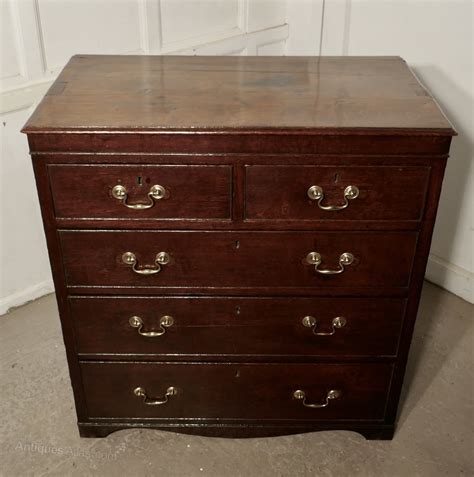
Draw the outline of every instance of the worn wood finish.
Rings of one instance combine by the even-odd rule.
[[[141,171],[157,164],[165,166],[195,164],[209,166],[218,163],[227,165],[233,169],[232,220],[209,218],[177,218],[163,217],[163,208],[169,208],[169,203],[158,203],[154,210],[138,210],[126,212],[132,220],[124,220],[125,217],[90,217],[98,214],[95,208],[107,204],[113,211],[127,209],[122,205],[114,202],[109,194],[113,181],[92,190],[85,180],[82,185],[88,189],[86,200],[95,206],[81,213],[89,217],[58,217],[56,211],[56,224],[61,228],[138,228],[169,229],[171,222],[174,229],[235,230],[294,230],[296,226],[300,230],[418,230],[418,220],[375,220],[368,214],[355,220],[345,213],[321,213],[319,218],[315,217],[316,204],[308,200],[303,188],[293,188],[294,196],[290,198],[293,205],[304,203],[303,209],[311,210],[311,220],[288,217],[282,218],[266,216],[264,220],[244,217],[244,201],[249,202],[249,191],[245,192],[246,188],[245,170],[260,164],[268,170],[290,167],[296,174],[318,164],[317,170],[334,170],[332,178],[341,176],[347,169],[374,170],[383,166],[383,170],[393,172],[402,170],[408,173],[412,171],[425,171],[428,179],[434,164],[441,163],[446,156],[425,157],[421,156],[407,156],[402,158],[390,156],[350,155],[324,156],[310,154],[298,155],[224,155],[126,154],[49,154],[35,156],[36,161],[47,161],[49,170],[67,171],[81,165],[78,171],[89,168],[107,171],[109,166],[113,170],[117,170],[117,163],[137,164],[137,168],[122,165],[119,169],[136,172],[130,182],[135,183]],[[361,194],[383,195],[388,197],[392,213],[403,204],[404,208],[398,212],[406,218],[411,206],[405,195],[415,202],[420,200],[422,208],[426,185],[422,182],[415,183],[404,180],[405,185],[403,189],[391,180],[391,187],[398,191],[398,196],[373,180]],[[59,183],[51,187],[61,189],[61,199],[73,207],[82,207],[77,197],[85,195],[75,178],[67,175],[67,179],[75,182],[77,194]],[[183,208],[202,215],[207,212],[197,210],[190,199],[182,206],[175,200],[173,204],[174,209]],[[425,201],[424,219],[434,218],[434,212],[429,201]],[[206,195],[207,190],[199,191],[197,195]],[[186,196],[193,195],[194,190],[186,192]],[[143,197],[143,191],[138,188],[137,193]],[[292,187],[289,182],[284,189]],[[271,200],[278,203],[277,196]],[[346,167],[348,163],[352,164],[351,168]],[[400,179],[406,176],[399,174]],[[351,202],[352,207],[358,204]],[[87,175],[86,179],[94,179]],[[106,163],[107,167],[101,168]]]
[[[152,420],[134,420],[130,422],[123,421],[119,424],[110,420],[102,419],[96,422],[78,422],[80,437],[105,437],[118,430],[131,429],[153,429],[168,432],[177,432],[185,434],[213,437],[223,437],[236,439],[241,438],[260,438],[314,432],[316,430],[320,431],[349,430],[360,434],[369,440],[391,440],[394,434],[395,426],[371,421],[348,421],[336,420],[327,422],[323,421],[304,423],[300,421],[287,421],[275,422],[271,421],[227,422],[220,420],[216,422],[207,420],[205,424],[200,420],[181,422],[167,422]]]
[[[290,133],[286,130],[260,131],[223,130],[214,133],[205,131],[144,132],[138,133],[130,131],[126,133],[118,131],[91,132],[70,130],[63,133],[46,131],[40,133],[27,126],[24,130],[28,134],[30,150],[36,153],[62,153],[66,152],[83,153],[111,153],[115,152],[130,153],[153,153],[244,154],[364,154],[368,155],[399,154],[403,155],[416,154],[446,154],[449,148],[451,138],[443,134],[435,134],[422,131],[413,131],[403,136],[400,130],[381,131],[370,134],[359,131],[344,130],[326,131],[318,129],[312,130],[297,130]]]
[[[144,287],[154,289],[174,287],[179,288],[249,288],[253,287],[286,288],[316,287],[321,288],[383,287],[406,288],[409,283],[417,236],[414,232],[370,233],[357,233],[303,232],[296,234],[289,232],[226,232],[90,231],[59,231],[67,285],[71,287],[95,287],[122,286],[120,293],[127,293],[126,287]],[[319,252],[322,257],[321,270],[339,270],[339,256],[347,251],[355,256],[354,263],[345,267],[342,273],[335,275],[325,275],[315,272],[315,266],[305,261],[309,252]],[[169,263],[162,266],[159,273],[152,275],[140,275],[121,260],[124,252],[133,252],[137,259],[137,269],[157,269],[154,263],[157,253],[165,251],[171,258]]]
[[[114,166],[74,165],[50,165],[49,170],[50,180],[56,217],[67,218],[129,219],[133,220],[148,219],[164,220],[189,219],[231,219],[232,179],[232,166],[161,165]],[[127,191],[127,204],[154,204],[151,208],[138,210],[129,208],[121,201],[112,196],[112,189],[117,185],[123,185]],[[147,195],[153,185],[160,185],[167,191],[164,198],[151,201]]]
[[[77,55],[73,57],[46,95],[41,106],[32,116],[26,126],[26,131],[105,130],[221,129],[296,128],[321,129],[361,129],[380,130],[396,128],[404,130],[418,130],[451,134],[451,126],[439,112],[431,97],[412,75],[403,60],[399,57],[359,58],[319,57],[268,58],[216,57],[161,57],[129,56],[125,57]]]
[[[417,221],[421,219],[430,172],[429,167],[383,167],[379,166],[367,167],[299,166],[255,166],[246,166],[246,203],[245,217],[249,219],[264,220],[276,219],[289,221],[316,220],[375,220],[379,221],[410,220]],[[344,205],[344,190],[351,184],[359,189],[358,197],[348,201],[349,205],[343,210],[330,211],[321,209],[318,205],[318,200],[311,200],[307,194],[308,189],[315,184],[324,190],[324,199],[321,203],[321,207]]]
[[[301,298],[183,297],[100,297],[73,296],[69,298],[70,314],[74,324],[78,352],[83,358],[87,355],[128,355],[132,360],[138,355],[146,355],[146,359],[175,360],[177,355],[182,359],[226,359],[230,356],[265,360],[274,356],[305,359],[323,357],[347,358],[356,357],[394,357],[397,351],[405,305],[405,300],[397,298]],[[128,323],[131,316],[139,316],[144,324],[144,332],[161,330],[158,320],[165,315],[172,316],[174,321],[162,336],[152,338],[142,336]],[[335,317],[344,317],[347,321],[345,326],[336,330],[333,336],[316,336],[311,328],[303,326],[302,319],[309,315],[317,319],[317,327],[313,330],[318,333],[329,333],[334,331],[332,324]]]
[[[83,362],[81,368],[87,399],[87,409],[91,417],[149,418],[178,419],[198,418],[205,419],[268,420],[292,419],[304,421],[336,419],[383,420],[393,365],[385,363],[373,363],[362,366],[346,364],[234,364],[144,363],[93,363]],[[316,409],[305,407],[302,402],[293,398],[293,391],[303,389],[308,397],[308,403],[324,403],[329,389],[341,390],[341,397],[330,402],[327,407]],[[167,403],[155,406],[146,404],[132,392],[138,386],[145,388],[150,399],[162,397],[170,385],[177,389],[177,396],[171,396]]]
[[[70,62],[22,131],[27,133],[34,166],[81,436],[102,437],[119,429],[150,428],[211,436],[258,437],[333,429],[353,430],[370,439],[391,439],[394,433],[398,405],[451,137],[456,133],[401,58],[221,58],[76,56]],[[131,211],[110,196],[111,187],[120,182],[130,189],[130,201],[140,201],[150,182],[169,187],[169,197],[148,210]],[[316,181],[325,189],[327,202],[340,202],[342,189],[351,183],[360,187],[360,196],[341,212],[320,211],[306,196],[306,189]],[[173,259],[157,276],[138,276],[119,260],[123,251],[135,251],[140,265],[152,264],[157,251],[167,250]],[[340,253],[351,251],[358,259],[340,275],[322,277],[303,261],[309,251],[321,252],[324,267],[335,267]],[[149,330],[165,312],[176,320],[157,340],[140,336],[128,323],[129,315],[140,315]],[[322,400],[330,388],[340,386],[344,396],[321,409],[309,409],[291,397],[293,390],[305,387],[310,401]],[[179,394],[160,407],[144,405],[131,391],[139,384],[158,397],[168,385],[177,385]],[[334,316],[343,314],[348,323],[332,336],[315,336],[300,322],[307,313],[313,315],[327,331]]]

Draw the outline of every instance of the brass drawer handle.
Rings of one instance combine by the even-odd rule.
[[[112,190],[112,196],[116,199],[122,202],[122,204],[131,209],[139,210],[148,209],[155,205],[155,201],[165,198],[166,194],[166,190],[163,186],[159,185],[153,185],[150,189],[147,195],[148,199],[148,203],[137,203],[131,204],[127,203],[128,196],[128,192],[125,186],[119,185],[115,185]]]
[[[131,265],[134,272],[138,274],[145,275],[151,275],[159,273],[161,270],[161,266],[169,263],[170,257],[168,253],[164,252],[160,252],[156,255],[155,260],[155,268],[148,267],[144,268],[137,268],[137,260],[135,254],[131,252],[125,252],[122,256],[122,262],[127,265]]]
[[[323,188],[317,185],[313,185],[308,189],[307,193],[308,197],[312,200],[318,200],[317,204],[320,209],[329,211],[333,211],[342,210],[348,207],[350,200],[356,199],[359,195],[359,190],[357,186],[351,185],[347,186],[344,191],[344,201],[343,205],[323,205],[322,202],[324,199],[324,192]]]
[[[130,317],[129,322],[130,326],[138,329],[139,335],[146,337],[152,338],[161,336],[165,334],[167,328],[173,325],[174,321],[173,317],[168,315],[164,315],[159,319],[160,331],[143,331],[143,325],[144,327],[143,320],[138,316],[134,316]]]
[[[346,325],[347,321],[344,317],[335,317],[332,321],[332,332],[316,332],[316,330],[318,323],[315,317],[311,316],[306,316],[302,319],[302,323],[304,327],[312,328],[313,335],[322,336],[331,336],[336,333],[336,329],[340,329]]]
[[[331,400],[339,399],[343,393],[339,390],[331,390],[327,393],[325,402],[321,404],[314,404],[306,402],[306,393],[302,390],[297,390],[293,392],[293,397],[298,400],[302,400],[302,404],[306,407],[311,408],[324,408],[328,406]]]
[[[355,258],[353,254],[346,252],[341,254],[339,258],[339,268],[335,270],[330,270],[326,269],[322,270],[318,268],[322,261],[321,255],[317,252],[311,252],[306,256],[306,261],[308,264],[315,265],[315,269],[318,273],[326,275],[333,275],[342,273],[345,271],[345,267],[351,265],[354,261]]]
[[[178,393],[177,389],[174,387],[168,387],[164,396],[165,397],[153,398],[148,398],[146,391],[143,387],[138,387],[133,390],[133,393],[138,397],[142,397],[145,404],[153,406],[166,404],[169,400],[169,397],[174,396]]]

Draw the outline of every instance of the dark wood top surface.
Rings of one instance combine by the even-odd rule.
[[[355,131],[418,130],[439,134],[451,135],[455,132],[432,98],[412,74],[404,60],[398,57],[238,57],[130,56],[77,55],[70,60],[25,126],[23,132],[92,130],[96,131],[151,130],[242,130],[250,129],[309,130],[316,133],[331,130]]]

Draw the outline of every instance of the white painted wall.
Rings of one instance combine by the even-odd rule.
[[[474,187],[473,154],[474,132],[473,116],[474,112],[473,53],[473,2],[469,0],[455,1],[374,0],[358,1],[335,0],[326,2],[321,50],[323,55],[398,55],[404,58],[421,81],[435,97],[459,134],[452,142],[451,156],[447,167],[427,272],[427,278],[469,301],[474,302],[473,278],[474,266]]]
[[[473,133],[472,114],[472,39],[471,35],[472,7],[471,1],[299,0],[0,0],[1,38],[0,148],[1,158],[1,236],[0,314],[53,289],[26,139],[19,131],[34,106],[69,57],[77,53],[156,54],[319,55],[399,55],[404,57],[424,83],[438,99],[460,134],[453,143],[428,270],[429,279],[472,301],[473,247],[473,182],[471,166]]]
[[[4,311],[10,307],[41,296],[53,290],[49,265],[46,250],[46,244],[43,232],[35,184],[27,144],[23,136],[17,133],[22,126],[28,113],[24,111],[16,111],[2,117],[0,125],[2,156],[1,164],[0,201],[1,222],[0,257],[1,268],[0,285],[2,294],[0,311]]]

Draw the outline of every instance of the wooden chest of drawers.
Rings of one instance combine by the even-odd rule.
[[[400,58],[337,58],[73,56],[26,125],[44,221],[81,436],[104,436],[117,429],[141,427],[229,437],[264,436],[330,429],[354,430],[369,438],[391,438],[451,137],[456,133]]]

